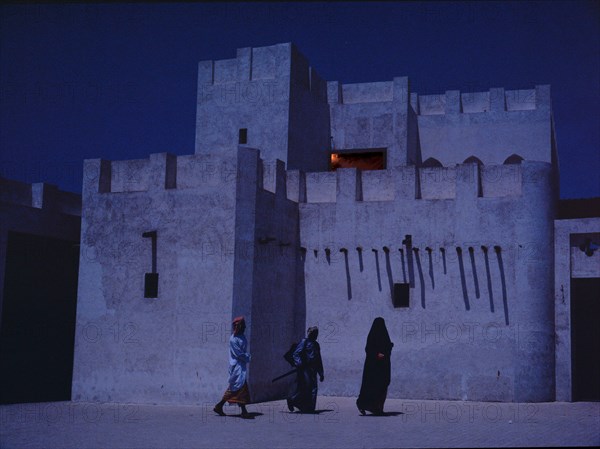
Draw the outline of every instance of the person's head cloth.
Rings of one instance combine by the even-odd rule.
[[[234,328],[234,333],[237,334],[244,331],[245,327],[245,318],[242,316],[237,316],[239,317],[234,318],[232,322],[233,330]]]
[[[316,326],[311,326],[313,327],[309,327],[307,331],[307,336],[309,339],[316,340],[318,336],[318,327]]]
[[[386,327],[384,319],[382,317],[378,317],[374,319],[367,340],[367,347],[373,348],[380,352],[385,352],[391,350],[393,344],[390,339],[388,331]]]

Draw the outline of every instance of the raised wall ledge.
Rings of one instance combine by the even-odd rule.
[[[217,189],[232,185],[239,175],[237,160],[222,154],[197,154],[177,156],[169,153],[154,153],[147,159],[121,160],[117,161],[90,159],[84,161],[84,194],[120,194],[174,190],[199,189]],[[284,161],[264,161],[259,158],[259,180],[257,188],[263,191],[277,194],[282,197],[287,197],[287,178]],[[244,146],[239,147],[249,151],[259,152],[260,150]]]
[[[501,88],[493,88],[486,92],[462,93],[456,90],[447,91],[443,94],[437,95],[418,95],[418,114],[423,116],[434,115],[448,115],[464,113],[506,112],[550,109],[550,85],[538,85],[534,89],[522,90],[505,90]]]
[[[327,83],[320,76],[314,67],[310,66],[308,59],[291,43],[284,43],[263,47],[249,47],[237,49],[236,57],[231,59],[211,60],[206,60],[198,62],[198,86],[199,100],[221,95],[225,96],[235,94],[236,90],[230,86],[242,83],[247,92],[246,95],[255,95],[256,89],[273,89],[273,84],[281,84],[280,89],[292,83],[302,86],[319,98],[326,100],[327,94]],[[222,92],[214,92],[219,88],[226,89]],[[247,84],[254,81],[258,84]],[[250,86],[259,86],[254,89]]]
[[[56,185],[45,183],[33,183],[31,184],[0,177],[0,201],[7,203],[40,209],[47,211],[51,211],[81,217],[81,195],[74,193],[60,190]]]
[[[409,91],[407,77],[399,77],[392,81],[349,84],[342,84],[337,81],[331,81],[327,83],[328,101],[331,105],[338,104],[359,104],[385,102],[410,102],[413,109],[418,115],[427,116],[434,115],[473,114],[471,113],[526,111],[542,109],[550,109],[550,85],[538,85],[534,89],[508,90],[501,88],[492,88],[486,92],[461,92],[457,90],[448,90],[444,94],[430,95],[420,95]]]
[[[330,105],[341,104],[359,104],[388,102],[407,103],[410,99],[408,77],[397,77],[390,81],[361,83],[343,84],[336,81],[331,81],[327,82],[327,97]]]
[[[455,200],[459,198],[469,198],[473,200],[480,198],[497,198],[521,196],[523,191],[523,164],[494,165],[486,166],[469,163],[446,167],[422,167],[408,166],[394,169],[365,171],[353,169],[339,169],[335,172],[319,172],[293,175],[293,186],[288,178],[288,192],[300,192],[287,197],[296,202],[317,203],[385,202],[401,200]],[[296,183],[303,175],[304,189]],[[305,201],[298,201],[301,195],[305,197]]]
[[[290,68],[292,46],[291,42],[263,47],[249,48],[239,48],[236,53],[236,57],[231,59],[211,60],[206,60],[198,62],[198,84],[221,84],[233,82],[256,80],[270,80],[288,77]]]
[[[551,170],[551,164],[537,161],[523,161],[517,164],[488,165],[469,163],[438,167],[426,167],[406,166],[392,169],[363,171],[351,168],[325,172],[305,172],[297,170],[286,170],[283,161],[264,161],[259,158],[259,183],[257,189],[297,203],[328,203],[385,202],[401,200],[444,200],[515,197],[523,195],[523,184],[543,183]],[[166,153],[151,154],[149,159],[122,161],[86,160],[84,164],[84,193],[129,193],[149,191],[222,188],[234,182],[238,176],[237,161],[222,157],[199,155],[176,156]],[[130,175],[129,180],[123,178]],[[252,151],[260,150],[247,148]]]
[[[414,200],[420,201],[435,200],[459,200],[475,201],[479,199],[497,199],[522,196],[536,189],[536,184],[542,191],[551,180],[553,169],[550,163],[535,161],[524,161],[520,164],[482,165],[470,163],[444,167],[423,167],[407,166],[393,169],[372,171],[361,171],[354,169],[339,169],[335,172],[306,173],[306,203],[384,202]]]
[[[485,92],[461,92],[457,90],[449,90],[442,94],[434,95],[420,95],[410,91],[407,77],[397,77],[390,81],[343,84],[337,81],[324,81],[294,45],[290,42],[261,47],[238,48],[234,59],[207,60],[198,62],[198,85],[222,85],[251,81],[286,79],[304,85],[320,97],[326,97],[329,104],[357,104],[391,102],[411,103],[413,110],[420,115],[445,115],[493,112],[527,111],[551,108],[550,85],[538,85],[531,89],[506,90],[502,88],[491,88]]]

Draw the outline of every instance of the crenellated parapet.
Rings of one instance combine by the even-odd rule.
[[[117,161],[96,159],[84,160],[84,195],[95,194],[118,194],[142,192],[154,193],[162,191],[175,191],[193,189],[212,189],[235,184],[237,178],[241,176],[239,172],[240,160],[227,158],[219,154],[203,155],[199,154],[178,156],[168,153],[150,154],[148,159],[123,160]],[[258,173],[256,189],[263,192],[268,192],[282,198],[287,198],[287,185],[290,185],[283,161],[266,161],[258,157]],[[249,152],[259,152],[259,150],[246,147],[239,147]],[[294,179],[292,174],[290,179]]]
[[[474,156],[487,165],[501,164],[509,157],[515,154],[526,160],[556,163],[556,153],[550,97],[550,85],[541,85],[529,90],[514,90],[506,91],[501,88],[491,89],[487,92],[465,93],[456,90],[448,91],[441,95],[431,95],[419,96],[411,102],[417,113],[421,156],[423,161],[432,158],[445,166],[461,163]]]
[[[235,145],[242,144],[261,149],[263,159],[271,161],[282,160],[288,167],[307,170],[325,170],[328,162],[326,150],[330,141],[329,114],[327,99],[327,84],[292,43],[285,43],[264,47],[238,49],[235,59],[200,61],[198,68],[198,77],[195,154],[221,152],[234,158]]]
[[[199,62],[198,69],[198,82],[209,84],[221,84],[230,82],[267,79],[284,78],[289,75],[290,60],[289,53],[290,44],[279,44],[274,46],[255,48],[243,48],[237,49],[236,57],[231,59],[215,60],[207,60]]]
[[[149,159],[114,161],[98,159],[84,160],[84,181],[83,190],[84,194],[89,193],[109,193],[142,192],[155,190],[176,188],[177,176],[177,157],[168,153],[150,154]]]
[[[454,200],[460,198],[493,198],[518,197],[523,195],[523,184],[541,182],[546,176],[545,172],[536,174],[540,166],[545,167],[550,164],[524,161],[520,164],[510,164],[486,166],[472,163],[461,164],[447,167],[422,167],[408,166],[395,169],[362,171],[350,168],[338,170],[334,172],[320,172],[306,173],[295,170],[287,170],[287,198],[295,202],[318,203],[338,203],[348,201],[375,202],[389,202],[405,200]]]
[[[550,99],[550,85],[538,85],[534,89],[516,90],[506,90],[502,88],[493,88],[486,92],[470,92],[464,93],[457,90],[450,90],[438,95],[418,95],[415,110],[419,115],[427,116],[432,115],[457,114],[462,113],[467,114],[491,112],[540,110],[549,111],[551,106]]]
[[[457,90],[449,90],[442,94],[424,95],[408,91],[407,77],[399,77],[391,81],[348,84],[342,84],[337,81],[331,81],[327,83],[328,99],[329,104],[361,104],[395,102],[410,102],[411,106],[416,113],[424,116],[449,114],[512,111],[542,110],[549,111],[551,107],[550,92],[550,85],[538,85],[534,89],[512,90],[506,90],[502,88],[492,88],[486,92],[461,92]]]
[[[201,61],[198,65],[198,88],[211,86],[217,87],[232,83],[244,83],[250,81],[261,81],[264,89],[260,88],[259,83],[252,85],[244,85],[243,89],[237,90],[233,89],[200,91],[203,95],[198,98],[199,102],[205,100],[211,100],[220,95],[222,100],[235,98],[239,101],[273,100],[273,95],[284,95],[289,96],[289,82],[297,83],[325,100],[327,93],[327,84],[310,65],[306,57],[300,53],[292,43],[284,43],[270,46],[253,48],[249,47],[237,49],[236,57],[231,59]],[[267,81],[278,81],[283,83],[279,86]]]
[[[417,120],[409,107],[410,93],[409,81],[407,77],[396,77],[392,81],[349,84],[343,84],[336,81],[327,82],[330,116],[331,144],[332,150],[353,151],[378,148],[386,149],[387,157],[387,167],[398,167],[413,164],[417,161],[416,127],[411,125]]]
[[[408,86],[404,82],[407,78],[398,78],[393,81],[363,83],[347,84],[342,84],[337,81],[327,82],[328,94],[328,102],[331,104],[359,104],[389,102],[395,101],[406,103],[408,98],[406,88]]]
[[[523,184],[536,183],[547,177],[546,172],[550,164],[526,161],[496,165],[486,165],[475,163],[467,163],[448,166],[408,166],[384,170],[362,170],[349,168],[323,172],[306,172],[299,170],[287,170],[283,161],[266,161],[258,157],[257,189],[297,203],[336,203],[352,201],[369,202],[388,202],[408,200],[454,200],[460,198],[498,198],[523,196]],[[86,160],[84,166],[85,179],[84,193],[122,193],[147,192],[221,186],[233,182],[238,175],[238,161],[214,155],[189,155],[177,156],[167,153],[151,154],[148,159],[118,161]],[[538,167],[543,167],[542,174],[538,173]],[[249,150],[260,151],[244,147]]]
[[[512,90],[493,88],[485,92],[462,92],[452,89],[438,95],[421,95],[411,91],[408,78],[398,77],[391,81],[351,84],[342,84],[336,81],[328,82],[328,98],[331,114],[332,149],[343,151],[357,151],[366,149],[385,148],[387,152],[387,168],[397,168],[404,165],[416,165],[432,157],[443,166],[461,164],[473,156],[487,165],[499,165],[512,155],[519,155],[522,159],[556,163],[556,154],[549,85],[539,85],[532,89]]]
[[[0,178],[0,201],[11,204],[21,205],[43,210],[62,213],[68,215],[81,216],[81,195],[74,193],[60,190],[56,185],[45,183],[36,183],[30,184],[4,178]]]
[[[84,193],[121,193],[146,192],[207,187],[214,187],[236,179],[236,161],[220,155],[186,155],[178,156],[168,153],[157,153],[150,155],[148,159],[144,159],[113,161],[98,159],[84,160]]]

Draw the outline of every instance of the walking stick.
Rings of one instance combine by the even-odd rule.
[[[288,372],[273,379],[272,378],[272,382],[274,382],[278,380],[288,376],[292,374],[297,372],[297,370],[296,368]]]

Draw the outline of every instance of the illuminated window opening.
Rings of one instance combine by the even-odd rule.
[[[340,168],[356,168],[362,170],[382,170],[386,169],[386,153],[385,149],[378,149],[374,150],[339,151],[330,153],[330,170],[334,171]]]

